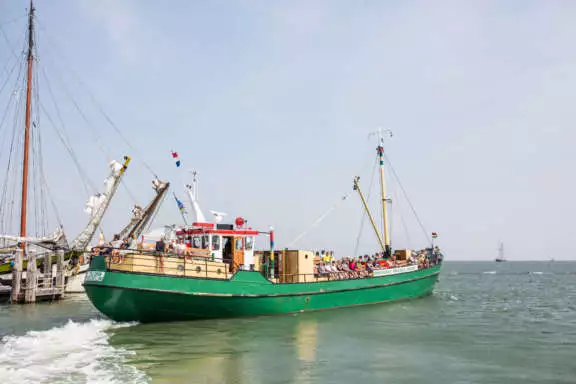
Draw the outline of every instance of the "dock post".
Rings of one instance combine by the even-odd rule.
[[[25,303],[32,303],[36,301],[37,281],[37,270],[36,255],[36,251],[32,249],[27,251],[28,257],[26,281],[25,298]]]
[[[65,289],[64,263],[64,262],[64,250],[58,248],[57,252],[57,262],[56,283],[55,292],[60,293],[60,297],[63,298]]]
[[[52,286],[52,255],[49,251],[44,254],[43,263],[43,267],[44,271],[43,278],[43,288],[51,288]]]
[[[23,256],[23,249],[19,247],[16,251],[14,261],[14,265],[12,273],[12,280],[11,303],[19,303],[19,298],[21,287],[22,276]]]

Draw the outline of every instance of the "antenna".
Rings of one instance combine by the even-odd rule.
[[[385,136],[391,138],[393,137],[393,132],[389,129],[385,129],[380,127],[376,130],[370,133],[369,132],[368,138],[372,138],[372,137],[377,135],[380,140],[380,141],[382,144]]]
[[[189,172],[192,176],[192,191],[195,197],[195,200],[199,200],[198,195],[198,186],[199,172],[194,169],[190,169]]]

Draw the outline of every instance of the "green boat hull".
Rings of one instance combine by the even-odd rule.
[[[417,298],[431,294],[440,272],[440,266],[399,274],[380,277],[307,283],[293,283],[275,284],[267,280],[258,272],[239,271],[229,280],[192,278],[112,271],[106,270],[104,259],[100,257],[94,257],[84,285],[87,295],[96,308],[105,315],[115,321],[157,322],[283,314],[357,306]]]

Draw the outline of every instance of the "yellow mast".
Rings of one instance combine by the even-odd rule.
[[[360,189],[359,184],[359,178],[360,177],[356,176],[353,181],[354,183],[354,190],[358,191],[367,214],[370,220],[380,245],[383,251],[386,252],[386,248],[383,242],[380,234],[373,218],[370,212],[366,201],[363,194]]]
[[[382,206],[383,234],[385,246],[385,252],[387,257],[389,257],[391,253],[389,228],[388,225],[388,215],[387,204],[388,200],[386,197],[385,181],[384,166],[384,134],[389,134],[387,135],[392,136],[392,131],[379,129],[378,132],[380,140],[380,144],[377,148],[377,153],[379,157],[380,167],[381,200]]]

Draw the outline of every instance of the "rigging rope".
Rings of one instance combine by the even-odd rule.
[[[90,195],[99,191],[91,179],[81,166],[76,154],[70,142],[68,134],[58,106],[50,83],[43,67],[42,73],[48,89],[48,93],[50,94],[55,111],[61,127],[62,127],[62,131],[60,131],[41,102],[40,106],[52,126],[55,130],[63,146],[67,150],[75,165],[80,175],[84,187],[87,194]]]
[[[34,105],[35,109],[35,119],[32,120],[32,124],[33,132],[35,132],[36,142],[36,172],[35,185],[39,185],[40,191],[38,200],[40,217],[39,218],[40,227],[38,230],[40,233],[47,234],[49,225],[47,211],[46,196],[47,192],[44,187],[43,178],[44,178],[43,169],[42,133],[41,126],[40,101],[40,85],[39,87],[40,80],[38,76],[34,76],[34,81],[35,101]]]
[[[14,47],[11,43],[9,39],[4,30],[0,28],[0,31],[4,38],[10,50],[14,57],[16,57],[18,60],[19,58],[17,52],[16,54],[16,50]],[[25,31],[22,35],[25,37],[26,36],[26,32]]]
[[[292,246],[303,237],[311,230],[322,221],[334,210],[338,207],[338,205],[349,197],[351,193],[349,192],[348,192],[334,204],[324,213],[317,218],[310,227],[309,227],[304,231],[297,236],[293,241],[288,244],[288,249]]]
[[[56,76],[59,81],[60,85],[64,91],[65,95],[69,98],[73,105],[75,109],[82,118],[86,124],[90,129],[96,143],[102,153],[103,153],[107,160],[107,162],[110,162],[112,158],[108,152],[104,148],[100,140],[100,138],[95,128],[89,120],[81,109],[76,101],[71,95],[67,88],[64,84],[62,79],[57,72]]]
[[[105,111],[100,103],[96,99],[94,95],[88,87],[82,80],[75,70],[71,67],[70,72],[75,78],[78,83],[85,90],[92,102],[108,123],[116,132],[122,140],[134,154],[139,153],[139,152],[124,135],[118,127]],[[56,39],[52,37],[48,31],[43,26],[39,21],[38,23],[39,27],[45,32],[49,40],[51,40],[55,48],[53,51],[58,53],[65,62],[69,62],[59,48],[59,45]],[[148,171],[157,179],[157,175],[149,164],[141,157],[140,160]]]
[[[18,119],[21,115],[21,110],[22,104],[21,100],[15,92],[10,98],[13,99],[15,108],[14,121],[10,143],[10,147],[7,166],[2,191],[2,198],[0,199],[3,203],[0,207],[0,218],[2,225],[1,232],[6,233],[11,229],[14,206],[14,190],[17,183],[9,183],[11,170],[15,181],[18,168],[18,166],[12,168],[12,158],[18,154],[15,143],[19,138],[16,134],[18,131]],[[23,63],[20,61],[19,71],[15,82],[14,89],[18,89],[18,84],[20,83],[23,70]],[[12,191],[7,190],[9,185],[13,186]]]
[[[385,153],[383,155],[392,173],[398,184],[416,219],[425,237],[426,241],[428,241],[428,233],[422,222],[417,214],[417,213],[404,188],[397,175],[394,168],[393,168],[392,164],[388,158]]]
[[[22,19],[27,17],[29,15],[26,13],[24,14],[16,17],[12,19],[7,20],[2,22],[0,22],[0,30],[1,30],[6,26]]]
[[[10,77],[14,71],[18,64],[18,61],[16,61],[14,65],[10,71],[10,72],[6,78],[4,82],[0,87],[0,93],[3,91],[8,82],[10,78]]]
[[[412,249],[411,244],[410,234],[409,233],[408,228],[404,219],[404,214],[403,216],[400,212],[400,219],[403,227],[405,238],[406,236],[406,244],[408,249]],[[396,199],[398,202],[397,206],[400,208],[400,200],[398,197],[398,191],[396,191]]]
[[[105,156],[109,164],[111,161],[111,157],[109,153],[105,150],[100,139],[98,132],[80,108],[78,104],[68,90],[64,83],[62,78],[56,70],[56,76],[59,81],[59,83],[67,97],[70,99],[76,110],[81,116],[84,121],[89,128],[100,150]],[[136,205],[138,202],[134,195],[122,178],[121,183],[126,190],[129,196]],[[47,75],[44,76],[47,77]]]

